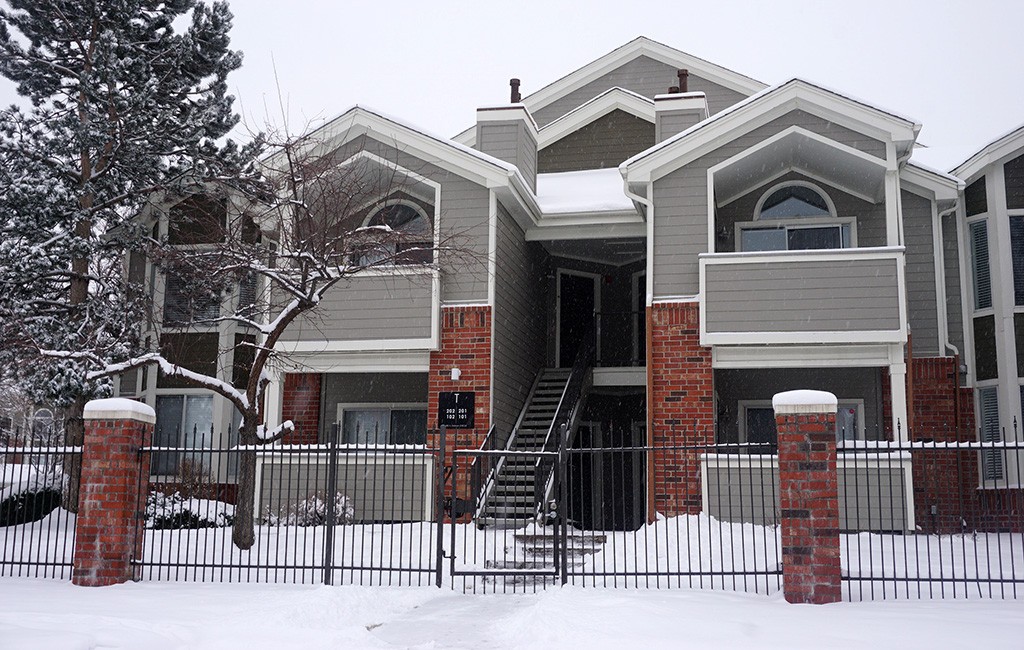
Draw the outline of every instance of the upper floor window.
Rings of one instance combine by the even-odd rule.
[[[853,245],[853,219],[837,219],[835,208],[828,196],[808,183],[798,182],[772,187],[758,202],[754,215],[754,221],[737,224],[737,237],[740,251],[814,250],[846,248]]]
[[[992,301],[991,280],[989,264],[989,250],[987,224],[983,219],[969,224],[969,234],[971,255],[973,290],[974,288],[974,309],[979,310],[992,308]]]
[[[390,264],[427,264],[433,261],[433,228],[430,220],[420,207],[408,202],[400,202],[386,205],[372,213],[365,223],[366,227],[385,226],[391,230],[382,232],[377,236],[369,236],[367,243],[359,244],[357,258],[360,265]]]
[[[198,194],[186,198],[170,208],[168,218],[168,243],[172,245],[196,245],[221,243],[225,239],[227,224],[227,204],[225,200],[202,194]]]

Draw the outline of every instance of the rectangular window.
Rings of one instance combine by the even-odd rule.
[[[973,319],[976,372],[977,379],[986,380],[998,378],[998,363],[995,334],[995,317],[990,315]]]
[[[213,397],[209,395],[167,395],[156,397],[156,423],[153,438],[153,446],[186,449],[199,449],[211,447],[213,435]],[[182,460],[187,456],[186,452],[176,451],[162,451],[152,454],[150,474],[162,476],[173,476],[177,474]],[[191,460],[200,463],[204,462],[199,455]]]
[[[1020,306],[1024,306],[1024,217],[1009,217],[1010,227],[1011,252],[1014,286],[1015,305]]]
[[[412,444],[421,445],[426,444],[427,412],[424,408],[413,407],[379,408],[369,407],[365,408],[344,408],[342,415],[342,444]]]
[[[812,225],[790,224],[781,224],[768,227],[757,227],[745,224],[740,226],[740,246],[742,251],[816,250],[848,248],[852,246],[851,226],[848,222],[840,224],[816,224]]]
[[[1012,210],[1024,208],[1024,154],[1007,162],[1004,166],[1004,178],[1007,208]]]
[[[219,317],[220,296],[214,295],[202,295],[192,289],[185,280],[169,273],[166,277],[164,301],[164,324],[170,326],[190,324],[199,321],[210,321]]]
[[[966,216],[971,216],[987,212],[987,197],[986,192],[985,177],[983,176],[969,185],[965,188],[965,202]]]
[[[998,442],[1002,439],[1000,430],[997,389],[994,387],[978,388],[980,423],[980,437],[982,442]],[[1003,450],[994,449],[981,451],[982,476],[984,481],[1002,480],[1003,476]]]
[[[989,250],[987,230],[987,224],[984,220],[969,224],[969,236],[970,240],[974,297],[974,307],[977,310],[992,308],[991,281],[989,265]]]
[[[750,453],[776,453],[777,435],[775,415],[773,407],[769,406],[752,405],[740,403],[742,421],[741,442],[752,443],[766,443],[771,445],[771,450],[751,448]],[[838,401],[836,418],[836,441],[864,439],[861,427],[863,404],[858,401]]]

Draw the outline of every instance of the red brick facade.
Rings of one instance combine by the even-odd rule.
[[[139,494],[148,494],[149,454],[139,455],[138,448],[151,444],[153,423],[134,419],[91,419],[87,408],[84,435],[78,512],[76,526],[72,583],[82,586],[102,586],[127,582],[136,578],[131,560],[142,555],[142,535],[136,536],[136,512],[145,505]]]
[[[321,387],[322,375],[314,373],[287,373],[284,378],[282,420],[292,420],[295,429],[284,436],[282,443],[287,444],[315,444],[319,442],[319,430],[321,406]]]
[[[838,489],[835,430],[835,413],[777,413],[779,479],[784,595],[789,603],[824,604],[841,601],[841,573]]]
[[[648,401],[649,441],[655,446],[710,445],[715,443],[713,374],[710,348],[699,346],[699,303],[657,303],[648,308]],[[655,451],[649,463],[649,513],[659,512],[668,516],[686,513],[691,514],[700,512],[702,508],[699,450],[687,451]]]
[[[475,393],[474,429],[470,430],[449,431],[446,448],[478,448],[482,443],[490,425],[492,324],[490,306],[485,306],[447,307],[441,309],[440,348],[431,353],[428,386],[428,446],[438,448],[440,444],[438,425],[438,402],[440,393],[448,391],[471,391]],[[460,380],[451,380],[452,367],[461,370]]]

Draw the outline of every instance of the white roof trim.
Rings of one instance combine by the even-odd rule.
[[[964,189],[965,183],[959,178],[931,168],[911,160],[900,171],[901,184],[909,191],[919,188],[932,195],[935,201],[957,201],[960,192]]]
[[[604,92],[543,127],[538,134],[538,150],[545,147],[616,110],[620,110],[652,123],[655,121],[655,105],[653,101],[629,90],[618,87],[614,87]]]
[[[1024,124],[997,138],[952,170],[951,173],[958,177],[968,181],[981,172],[986,167],[1018,152],[1024,147]]]
[[[802,110],[883,141],[903,142],[909,150],[916,138],[921,124],[879,109],[803,80],[793,79],[778,86],[770,88],[714,115],[684,131],[632,157],[620,165],[620,172],[631,182],[644,182],[658,178],[719,147],[725,142],[724,138],[738,136],[753,130],[793,110]]]
[[[768,86],[764,83],[723,67],[652,40],[641,36],[553,82],[526,97],[522,101],[532,113],[540,110],[551,103],[631,61],[642,55],[680,69],[687,69],[696,76],[748,96],[761,91]],[[471,128],[456,135],[453,139],[463,144],[472,145],[475,141],[475,129]]]

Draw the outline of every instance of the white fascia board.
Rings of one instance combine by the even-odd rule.
[[[477,109],[477,123],[496,122],[525,122],[536,139],[538,134],[539,128],[529,111],[522,103],[489,107],[482,107]]]
[[[792,111],[801,110],[884,142],[893,141],[903,143],[910,149],[920,125],[826,90],[799,79],[795,79],[764,92],[719,113],[623,162],[620,167],[629,182],[645,182],[659,178],[712,151],[732,140]]]
[[[883,367],[889,365],[889,346],[885,344],[878,345],[801,345],[773,346],[717,346],[712,349],[712,367],[726,369],[817,367],[821,368],[844,367]]]
[[[957,177],[934,170],[908,160],[900,172],[901,187],[921,196],[938,201],[958,201],[959,192],[964,189],[965,183]]]
[[[303,368],[317,372],[332,373],[402,372],[428,372],[430,365],[430,351],[394,351],[390,352],[336,352],[292,353],[287,360],[295,363]]]
[[[631,61],[643,55],[679,69],[687,69],[696,76],[745,95],[757,93],[768,86],[761,82],[723,67],[644,37],[639,37],[559,79],[524,98],[523,101],[532,111],[536,111]]]
[[[433,350],[437,348],[437,343],[434,337],[427,338],[347,340],[343,341],[308,340],[304,341],[280,342],[274,347],[283,354],[290,356],[296,354],[314,354],[344,352],[379,351],[398,351]]]
[[[580,240],[631,238],[644,238],[648,232],[645,222],[624,222],[598,223],[564,224],[539,226],[525,231],[525,241]]]
[[[696,76],[749,97],[767,88],[766,84],[731,70],[644,37],[639,37],[523,98],[522,102],[532,113],[540,110],[560,98],[580,88],[636,58],[645,56],[679,69],[687,69]],[[452,138],[460,143],[471,146],[475,143],[475,128],[471,127]]]
[[[777,345],[822,343],[843,344],[860,344],[907,343],[907,331],[895,330],[863,330],[861,331],[796,331],[790,332],[778,331],[756,332],[701,332],[700,341],[701,346],[726,345]]]
[[[621,110],[653,124],[655,119],[655,105],[653,101],[631,91],[616,87],[601,94],[546,125],[538,133],[538,150],[543,148],[616,110]]]
[[[1024,148],[1024,124],[996,139],[956,167],[951,170],[952,174],[966,181],[970,182],[987,167],[1017,153]]]

